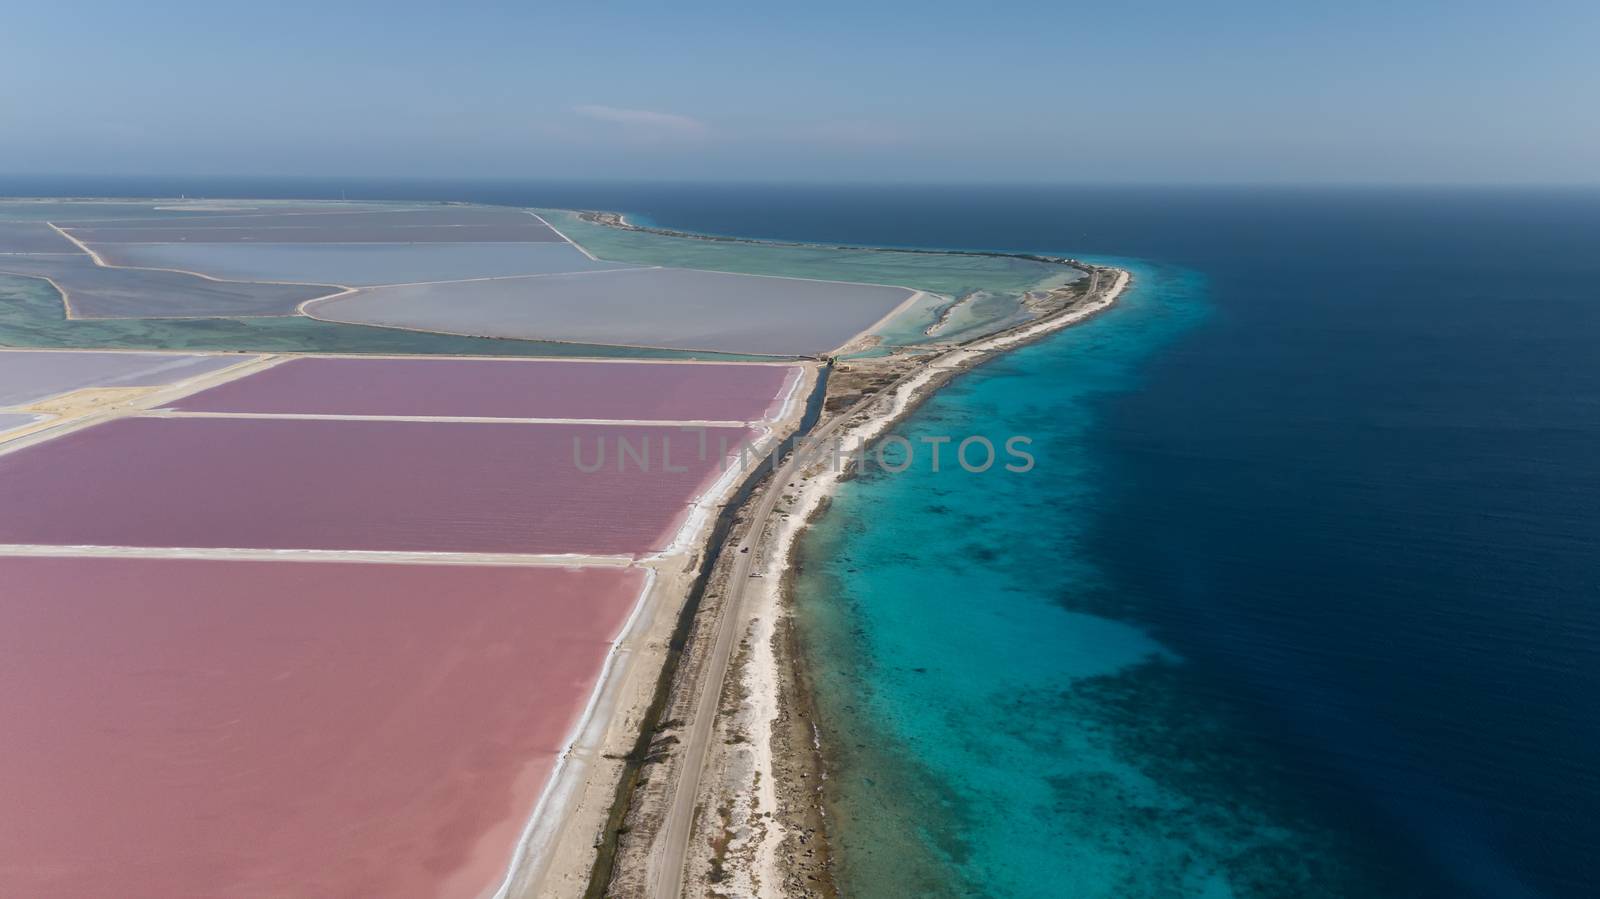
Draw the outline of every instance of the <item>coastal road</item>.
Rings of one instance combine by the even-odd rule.
[[[816,460],[809,453],[794,452],[763,488],[742,540],[723,549],[734,554],[714,644],[689,717],[690,725],[683,737],[684,766],[674,786],[672,801],[663,825],[663,834],[650,865],[648,894],[653,899],[678,899],[684,892],[688,846],[691,840],[696,806],[724,681],[738,637],[746,592],[770,519],[784,493],[783,487],[796,478],[802,469]],[[821,446],[832,440],[847,423],[875,403],[892,400],[902,385],[927,369],[919,366],[900,376],[884,388],[821,424],[806,438]],[[1100,287],[1100,269],[1095,269],[1085,296],[1094,298]],[[998,335],[990,334],[956,346],[992,340]]]
[[[683,737],[684,762],[663,827],[663,835],[651,865],[649,895],[654,899],[676,899],[682,894],[689,843],[692,836],[695,808],[712,738],[720,694],[738,637],[745,594],[760,543],[772,515],[783,494],[782,487],[795,478],[807,462],[813,461],[804,453],[794,453],[762,489],[749,526],[740,542],[726,546],[723,552],[732,552],[734,561],[728,575],[726,595],[708,665],[689,716],[690,726]],[[856,411],[886,395],[891,396],[903,378],[896,381],[890,389],[866,399],[812,431],[807,439],[821,443],[831,440]]]

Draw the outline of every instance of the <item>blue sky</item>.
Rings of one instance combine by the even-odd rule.
[[[77,3],[8,5],[0,50],[0,173],[192,174],[675,179],[1447,182],[1600,182],[1600,3],[1309,3],[1290,2],[954,3],[503,3],[452,9],[441,3]]]

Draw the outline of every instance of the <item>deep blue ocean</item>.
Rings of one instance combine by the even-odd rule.
[[[1036,251],[1118,261],[1137,272],[1136,288],[1111,312],[959,379],[900,429],[905,435],[1030,435],[1038,464],[1032,472],[870,474],[850,482],[806,543],[797,609],[817,685],[823,736],[838,762],[828,794],[849,895],[1592,897],[1600,888],[1600,192],[1555,190],[707,186],[0,180],[0,193],[161,193],[436,198],[626,210],[668,227],[745,236],[919,247]]]

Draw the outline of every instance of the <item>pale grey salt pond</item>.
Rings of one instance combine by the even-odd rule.
[[[447,209],[439,210],[350,213],[246,214],[193,217],[170,216],[146,220],[105,223],[83,223],[66,226],[73,236],[87,243],[120,243],[124,242],[179,243],[441,243],[464,242],[563,242],[560,236],[534,216],[510,209]]]
[[[561,237],[530,219],[531,226],[490,225],[324,228],[312,225],[273,227],[138,228],[106,227],[66,229],[75,237],[88,244],[113,243],[318,243],[344,244],[357,243],[407,244],[468,242],[545,243],[561,242]]]
[[[73,228],[96,228],[103,224],[121,229],[167,229],[316,227],[324,230],[446,226],[494,226],[546,228],[535,216],[510,208],[468,207],[370,209],[356,210],[309,206],[289,209],[262,208],[214,212],[175,211],[172,207],[153,207],[147,216],[133,219],[111,219],[104,223],[76,219]]]
[[[18,222],[0,221],[0,254],[43,253],[80,254],[81,250],[44,222]]]
[[[813,355],[835,349],[875,324],[917,292],[909,288],[770,277],[668,268],[633,269],[458,283],[376,288],[307,305],[305,313],[317,319],[476,336],[567,341],[789,356]]]
[[[0,434],[33,424],[46,416],[23,413],[0,413]]]
[[[185,270],[237,281],[277,281],[358,286],[632,268],[637,266],[594,261],[568,243],[496,243],[382,244],[185,244],[181,243],[95,244],[95,249],[108,264]]]
[[[114,200],[85,198],[12,199],[0,199],[0,221],[50,221],[58,224],[77,223],[129,222],[145,220],[178,223],[209,217],[244,215],[271,215],[293,213],[312,213],[415,210],[417,205],[374,202],[252,200],[230,201],[223,200],[203,201],[172,199]]]
[[[0,406],[8,407],[28,405],[63,393],[91,387],[143,387],[168,385],[192,377],[213,372],[257,358],[249,355],[235,354],[206,355],[155,353],[78,351],[32,351],[0,349]]]

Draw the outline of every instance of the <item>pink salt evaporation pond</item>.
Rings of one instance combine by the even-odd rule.
[[[694,500],[722,475],[721,444],[734,448],[756,436],[750,428],[704,428],[708,453],[700,457],[700,433],[664,426],[223,418],[123,418],[0,456],[0,544],[551,554],[642,554],[667,548]],[[622,441],[635,448],[649,447],[648,466],[621,454]],[[605,465],[586,473],[603,453]]]
[[[802,368],[790,365],[730,363],[681,363],[539,360],[300,358],[182,399],[171,406],[182,411],[298,414],[644,420],[758,421],[776,416],[799,382]]]
[[[0,557],[0,835],[0,896],[40,899],[299,896],[470,899],[494,891],[644,582],[639,570],[131,559]]]

